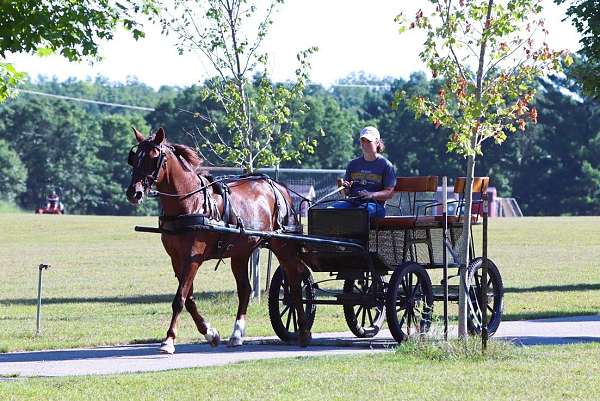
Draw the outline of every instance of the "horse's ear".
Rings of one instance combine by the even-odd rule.
[[[160,144],[165,140],[165,132],[163,127],[160,127],[156,133],[154,139],[155,144],[159,145]]]
[[[134,127],[132,127],[134,132],[134,134],[138,143],[140,143],[144,141],[145,139],[142,133]]]

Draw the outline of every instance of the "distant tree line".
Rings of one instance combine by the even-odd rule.
[[[126,161],[128,150],[134,143],[131,127],[136,127],[146,133],[163,125],[170,141],[197,146],[197,130],[207,129],[203,116],[210,114],[219,127],[219,112],[216,105],[202,95],[201,85],[184,88],[166,87],[156,90],[136,81],[116,85],[99,77],[93,81],[68,80],[63,82],[45,79],[27,85],[27,89],[54,94],[155,108],[149,112],[65,100],[24,93],[0,105],[0,199],[31,210],[43,202],[49,190],[58,189],[69,213],[126,215],[156,213],[156,204],[150,201],[136,210],[125,201],[124,188],[129,184],[130,174]],[[570,77],[555,77],[541,82],[535,104],[539,112],[538,123],[503,145],[487,144],[486,157],[476,167],[476,175],[489,175],[500,196],[515,197],[526,215],[600,215],[600,103],[584,96]],[[300,138],[318,136],[318,145],[314,154],[307,154],[301,165],[305,168],[344,168],[348,160],[359,153],[357,133],[362,126],[375,125],[380,129],[386,146],[385,153],[396,166],[398,175],[436,175],[459,176],[464,170],[464,159],[446,152],[448,135],[424,120],[417,120],[403,103],[391,106],[399,89],[411,94],[437,93],[438,88],[422,74],[416,72],[408,79],[377,79],[358,73],[339,81],[342,85],[327,89],[319,85],[307,87],[305,99],[310,108],[291,131]],[[292,163],[280,167],[300,167]]]

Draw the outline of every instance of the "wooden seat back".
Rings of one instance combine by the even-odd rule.
[[[435,195],[431,196],[425,194],[435,194],[437,190],[438,176],[413,176],[411,177],[397,177],[394,192],[398,194],[398,205],[395,205],[399,210],[402,215],[415,215],[419,214],[418,208],[425,203],[432,203],[435,199]]]
[[[480,194],[484,193],[487,191],[489,183],[489,177],[474,177],[473,182],[473,191],[472,189],[473,194],[479,193]],[[465,189],[466,185],[466,177],[457,177],[454,184],[454,193],[459,194],[464,196]]]
[[[472,217],[472,221],[477,222],[482,214],[483,212],[483,203],[482,198],[483,194],[487,192],[489,183],[489,177],[473,177],[472,194],[472,205],[471,209]],[[463,212],[465,201],[466,177],[457,177],[454,184],[454,193],[459,195],[458,205],[456,209],[456,214],[459,215],[464,214]]]
[[[438,176],[414,176],[410,177],[396,177],[396,185],[393,192],[436,192],[437,190]]]

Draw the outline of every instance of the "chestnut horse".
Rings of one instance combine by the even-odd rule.
[[[292,224],[298,224],[297,217],[291,206],[291,198],[286,188],[266,178],[256,178],[229,182],[229,195],[223,193],[209,178],[196,173],[202,162],[195,151],[187,146],[167,143],[163,127],[147,139],[134,127],[135,137],[138,143],[137,150],[131,150],[129,161],[133,168],[131,183],[126,192],[128,201],[135,205],[141,203],[151,187],[155,185],[162,209],[161,223],[175,216],[198,214],[217,219],[230,215],[232,220],[223,222],[251,229],[268,231],[281,230],[281,215],[292,220]],[[221,340],[219,334],[198,311],[193,295],[193,281],[200,266],[205,260],[231,258],[231,268],[236,281],[239,304],[233,330],[228,346],[242,346],[246,325],[246,316],[251,290],[248,274],[248,261],[253,251],[260,243],[260,238],[237,234],[226,234],[204,231],[185,231],[177,233],[161,234],[162,243],[171,260],[172,266],[179,283],[172,305],[172,317],[165,340],[161,343],[160,352],[174,354],[178,321],[184,306],[191,315],[199,332],[204,335],[211,346],[217,346]],[[305,268],[299,261],[298,245],[271,238],[267,245],[274,253],[285,271],[298,315],[300,330],[298,338],[301,346],[307,346],[312,334],[306,329],[306,315],[301,303],[301,276]],[[229,196],[231,211],[223,209],[225,196]]]

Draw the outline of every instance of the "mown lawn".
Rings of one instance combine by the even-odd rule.
[[[189,369],[155,373],[89,377],[18,379],[13,382],[0,383],[0,399],[8,401],[66,400],[73,401],[100,400],[114,401],[147,400],[314,400],[459,400],[463,401],[478,400],[600,400],[600,366],[598,359],[600,344],[575,345],[556,347],[518,347],[496,342],[491,345],[489,356],[481,358],[478,345],[470,345],[465,352],[455,343],[450,344],[458,349],[448,350],[433,344],[424,345],[404,344],[394,352],[377,355],[287,359],[250,362],[207,369]]]
[[[170,319],[171,303],[177,283],[158,235],[133,232],[133,225],[155,225],[155,218],[139,217],[43,216],[29,214],[0,214],[2,228],[0,235],[0,352],[155,341],[164,337]],[[562,217],[550,218],[498,219],[490,222],[490,255],[501,269],[506,289],[505,306],[506,319],[516,319],[598,313],[600,309],[600,217]],[[201,310],[224,336],[229,336],[237,304],[233,277],[226,263],[214,271],[214,262],[201,268],[195,283],[196,296]],[[253,302],[250,306],[248,336],[274,335],[268,319],[266,295],[261,303]],[[340,306],[319,307],[313,331],[347,330]],[[43,336],[35,336],[35,319],[38,265],[47,262],[53,267],[44,274]],[[200,341],[199,337],[188,315],[184,315],[178,341]],[[435,309],[441,314],[441,304]]]

